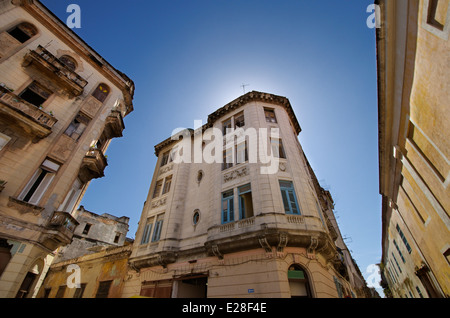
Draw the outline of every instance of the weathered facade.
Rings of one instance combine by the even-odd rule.
[[[105,247],[96,253],[84,255],[73,259],[52,263],[46,277],[36,298],[120,298],[122,294],[123,285],[128,276],[128,258],[131,252],[132,245],[127,242],[124,246],[112,247]]]
[[[360,286],[350,281],[349,265],[334,243],[338,236],[335,226],[328,220],[333,211],[324,212],[320,189],[297,138],[301,130],[288,98],[254,91],[240,97],[209,115],[207,123],[193,130],[187,129],[155,146],[158,159],[147,199],[144,206],[130,260],[130,275],[123,288],[123,297],[135,296],[185,298],[206,297],[361,297]],[[236,129],[227,135],[227,129]],[[210,160],[208,154],[219,160]]]
[[[90,181],[103,176],[108,162],[104,154],[112,138],[120,137],[124,128],[123,118],[133,110],[134,84],[128,77],[114,68],[38,1],[0,0],[0,297],[31,297],[36,286],[40,282],[53,252],[59,247],[70,243],[78,223],[70,213],[80,201]]]
[[[449,129],[450,125],[449,99],[450,85],[450,45],[449,41],[450,19],[450,0],[411,0],[385,1],[376,1],[380,9],[380,27],[377,31],[378,90],[379,100],[379,150],[380,192],[382,196],[382,246],[383,252],[381,264],[383,283],[389,297],[448,297],[450,293],[450,221],[449,217],[450,199],[450,167],[449,163],[450,139]]]
[[[71,214],[79,224],[74,232],[71,244],[59,248],[54,261],[56,263],[75,258],[85,255],[94,253],[106,247],[123,246],[125,242],[129,243],[132,241],[126,237],[129,227],[129,217],[124,216],[118,217],[105,213],[101,215],[86,210],[83,205]]]

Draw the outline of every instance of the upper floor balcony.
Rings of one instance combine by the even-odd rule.
[[[70,213],[65,212],[55,211],[49,221],[43,234],[44,235],[43,240],[44,245],[52,248],[53,249],[58,247],[62,245],[66,245],[72,242],[73,235],[75,230],[79,223]]]
[[[57,119],[51,114],[47,113],[38,107],[26,101],[0,85],[0,116],[6,117],[11,124],[14,124],[20,127],[27,133],[38,139],[46,138],[52,132],[52,128],[57,121]]]
[[[74,71],[71,69],[43,47],[40,44],[36,50],[32,50],[26,54],[22,65],[25,67],[34,67],[45,74],[48,77],[54,80],[57,84],[68,92],[72,96],[76,97],[81,95],[88,82]]]
[[[331,259],[335,253],[334,243],[319,217],[306,215],[296,215],[280,213],[267,213],[243,219],[237,221],[210,227],[208,230],[205,246],[214,255],[234,252],[256,248],[265,248],[268,253],[272,253],[272,247],[276,248],[277,252],[282,251],[284,247],[289,246],[306,248],[310,254],[319,249]]]
[[[122,133],[125,128],[125,127],[122,115],[120,111],[118,110],[112,110],[108,117],[106,118],[104,132],[106,139],[110,139],[123,136]]]
[[[100,149],[95,148],[91,148],[86,154],[83,159],[79,172],[79,176],[80,180],[84,183],[96,178],[100,178],[104,176],[104,171],[107,165],[107,160],[103,153]]]

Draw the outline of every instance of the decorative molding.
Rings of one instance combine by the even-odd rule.
[[[154,202],[152,202],[151,207],[151,208],[155,208],[165,205],[167,201],[167,197],[163,197],[165,198],[162,198]]]
[[[308,248],[307,249],[307,257],[311,259],[314,259],[315,257],[315,251],[317,247],[319,242],[318,238],[319,237],[311,236],[311,242]]]
[[[248,167],[243,167],[227,173],[226,172],[223,176],[223,182],[225,183],[230,181],[244,176],[249,175],[249,171]]]
[[[282,256],[284,249],[287,245],[288,241],[288,234],[286,233],[280,233],[279,238],[279,243],[277,247],[277,255]]]
[[[268,257],[270,257],[272,253],[272,248],[268,242],[266,237],[264,236],[260,236],[258,239],[259,242],[262,248],[264,248],[265,252],[266,252]]]
[[[158,174],[159,176],[173,170],[174,165],[173,164],[173,163],[169,165],[167,165],[159,169],[159,173]]]
[[[220,259],[218,260],[223,260],[223,255],[219,250],[218,245],[212,245],[211,248],[214,255]]]

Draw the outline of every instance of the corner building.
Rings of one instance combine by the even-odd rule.
[[[38,1],[0,0],[0,298],[23,297],[32,297],[39,286],[53,258],[55,249],[70,243],[78,223],[71,213],[78,204],[92,179],[103,177],[107,162],[105,152],[113,138],[122,136],[124,125],[123,118],[133,110],[132,104],[134,84],[127,76],[114,68]]]
[[[252,91],[229,103],[208,116],[207,123],[197,130],[185,130],[182,137],[169,138],[154,147],[158,159],[147,199],[143,210],[129,262],[132,269],[123,288],[123,297],[136,296],[184,298],[203,297],[356,297],[356,290],[349,281],[345,261],[338,251],[331,233],[336,233],[323,210],[319,198],[323,193],[316,193],[313,176],[297,137],[301,130],[288,98]],[[192,158],[199,147],[195,140],[201,132],[205,136],[211,127],[221,132],[228,128],[254,129],[259,130],[279,128],[279,136],[272,138],[270,133],[260,138],[258,147],[263,149],[256,162],[252,162],[252,141],[249,137],[243,142],[223,143],[223,162],[178,162],[180,143],[189,142]],[[261,174],[261,167],[269,165],[267,156],[272,149],[279,162],[275,173]],[[214,139],[204,138],[201,147],[207,153]]]

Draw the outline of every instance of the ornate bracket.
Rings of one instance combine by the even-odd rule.
[[[214,255],[220,259],[218,260],[223,260],[223,255],[219,250],[218,245],[212,245],[211,248]]]
[[[311,242],[308,248],[307,249],[307,257],[311,259],[313,259],[315,256],[315,251],[317,247],[319,242],[318,237],[311,236]]]
[[[287,246],[288,240],[288,234],[286,233],[280,233],[279,239],[279,243],[277,247],[277,255],[282,255],[285,247]]]
[[[262,236],[258,238],[258,240],[262,248],[264,248],[265,252],[266,252],[268,257],[270,257],[272,254],[272,248],[268,242],[266,237],[264,236]]]

